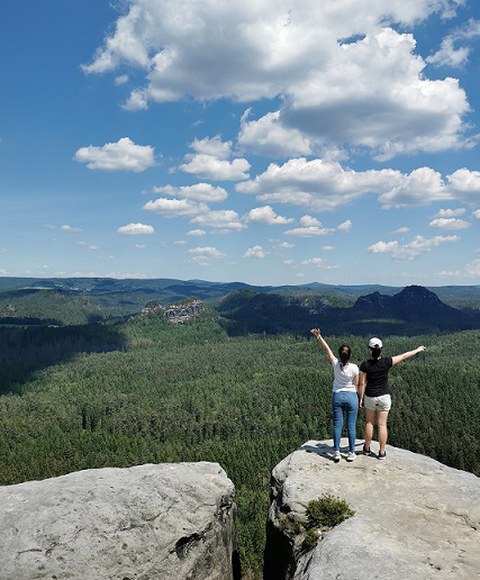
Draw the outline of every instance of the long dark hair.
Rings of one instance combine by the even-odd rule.
[[[351,356],[351,347],[346,344],[342,344],[338,349],[338,353],[342,366],[343,366],[348,363]]]
[[[371,351],[373,360],[374,359],[378,359],[380,357],[382,349],[380,348],[375,348],[369,347]]]

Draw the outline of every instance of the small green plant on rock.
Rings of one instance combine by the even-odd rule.
[[[354,515],[354,512],[345,500],[339,498],[329,494],[325,494],[318,499],[310,501],[307,507],[308,529],[322,527],[331,528],[336,526],[345,520]]]
[[[355,512],[350,507],[346,501],[329,494],[325,494],[318,499],[310,501],[307,507],[307,516],[306,533],[301,547],[306,551],[310,551],[316,546],[321,534],[318,529],[331,529],[345,520],[354,515]]]

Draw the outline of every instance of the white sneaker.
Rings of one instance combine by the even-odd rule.
[[[349,452],[346,459],[348,462],[352,462],[356,459],[356,455],[355,452]]]
[[[340,462],[341,458],[341,455],[339,450],[336,450],[334,454],[334,462],[336,463]]]

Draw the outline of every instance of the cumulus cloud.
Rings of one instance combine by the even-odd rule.
[[[474,211],[472,215],[473,215],[474,218],[480,220],[480,209],[478,209]]]
[[[321,268],[325,266],[327,262],[324,258],[316,257],[317,258],[312,258],[301,262],[302,265],[312,265]]]
[[[241,149],[250,151],[261,155],[265,155],[273,157],[286,157],[312,154],[313,148],[312,140],[307,136],[297,129],[285,127],[280,121],[280,111],[271,112],[256,120],[248,120],[252,109],[248,108],[241,119],[241,125],[238,137],[238,144]]]
[[[471,224],[467,221],[456,218],[436,218],[429,222],[429,226],[431,227],[449,230],[460,230],[464,229],[469,228]]]
[[[445,243],[453,243],[459,241],[459,237],[455,235],[451,236],[435,236],[432,238],[425,238],[422,236],[417,236],[410,242],[406,244],[401,244],[397,241],[392,241],[388,242],[380,241],[372,245],[368,249],[369,253],[376,254],[382,253],[391,254],[392,258],[396,260],[412,260],[422,254],[430,251],[434,248]]]
[[[191,219],[191,223],[201,227],[208,227],[225,232],[242,230],[244,227],[237,212],[233,210],[218,210],[216,211],[208,211]]]
[[[59,229],[61,232],[68,233],[77,233],[82,231],[82,229],[78,227],[72,226],[67,224],[63,224]]]
[[[275,213],[271,206],[266,206],[255,208],[249,211],[244,220],[248,223],[260,223],[268,225],[284,225],[292,222],[294,218],[288,218],[279,215]]]
[[[187,236],[196,237],[201,237],[205,235],[206,235],[206,231],[201,229],[194,229],[187,232]]]
[[[334,210],[338,208],[351,203],[367,193],[382,193],[405,180],[400,172],[388,169],[357,172],[351,169],[345,169],[337,162],[325,161],[321,159],[315,159],[308,161],[304,158],[297,158],[288,161],[282,165],[274,163],[270,164],[265,172],[250,180],[237,184],[236,188],[239,192],[255,194],[258,200],[270,202],[294,204],[316,211]]]
[[[155,231],[154,227],[150,225],[146,225],[141,223],[131,223],[124,226],[119,227],[117,230],[118,233],[124,235],[152,235]]]
[[[321,226],[321,222],[316,218],[312,216],[308,215],[305,215],[300,218],[299,222],[301,226],[306,227],[317,226]]]
[[[248,258],[263,259],[267,257],[268,253],[269,252],[266,252],[262,246],[258,245],[252,247],[247,249],[243,256],[243,257]]]
[[[178,217],[193,216],[210,211],[207,205],[188,199],[179,199],[159,198],[155,200],[151,200],[144,205],[144,209],[173,218]]]
[[[352,221],[349,219],[336,226],[338,231],[346,232],[350,231],[352,229],[353,225]]]
[[[466,168],[462,168],[447,176],[447,181],[451,192],[455,199],[460,200],[466,203],[474,204],[478,204],[480,197],[480,171],[472,171]]]
[[[154,187],[152,191],[156,193],[168,195],[174,197],[180,197],[206,203],[214,203],[226,200],[228,196],[227,191],[221,187],[214,187],[213,185],[206,183],[199,183],[189,186],[170,186],[172,185]]]
[[[303,227],[300,227],[285,231],[285,235],[307,238],[309,237],[322,236],[328,235],[334,231],[332,228],[326,228],[319,226],[307,226]]]
[[[198,247],[189,249],[188,253],[192,256],[191,261],[198,265],[207,266],[214,260],[222,258],[226,254],[224,254],[214,247],[206,246],[208,247]]]
[[[453,197],[446,187],[441,174],[428,167],[421,167],[402,177],[394,187],[379,196],[379,200],[385,208],[399,208],[426,205],[435,201],[442,201],[451,200]]]
[[[394,234],[401,234],[408,233],[410,230],[410,228],[405,226],[402,226],[393,231]]]
[[[443,218],[455,218],[465,214],[466,211],[465,208],[459,208],[455,209],[440,209],[434,217]]]
[[[130,109],[146,109],[150,102],[176,101],[189,96],[201,101],[226,98],[246,102],[283,96],[281,109],[262,119],[246,121],[241,130],[241,142],[259,150],[276,149],[280,154],[310,154],[312,140],[369,148],[384,159],[400,153],[419,151],[437,151],[463,146],[463,117],[469,110],[467,99],[457,80],[452,78],[430,80],[425,73],[426,62],[415,52],[415,40],[411,34],[396,32],[395,27],[405,28],[426,19],[435,12],[445,15],[455,10],[458,2],[446,0],[393,0],[368,4],[343,0],[329,3],[307,0],[293,7],[287,0],[249,0],[226,3],[216,0],[206,3],[184,0],[180,17],[177,3],[173,0],[130,0],[126,13],[121,16],[90,64],[82,67],[87,74],[102,73],[135,67],[145,72],[145,84],[134,88],[125,106]],[[291,152],[287,153],[288,145],[280,142],[280,135],[291,136]]]
[[[440,49],[432,55],[426,58],[427,63],[440,67],[444,66],[456,68],[464,66],[468,62],[471,50],[469,46],[459,46],[459,43],[465,43],[480,36],[480,20],[470,19],[467,23],[460,27],[450,34],[445,37],[442,41]]]
[[[219,135],[211,139],[207,138],[200,140],[195,140],[189,145],[195,153],[185,155],[186,163],[179,166],[181,170],[205,179],[216,180],[232,180],[234,181],[247,179],[249,175],[250,164],[247,160],[242,158],[228,159],[231,154],[231,141],[222,142]]]
[[[109,171],[123,171],[142,172],[148,168],[155,165],[154,152],[153,147],[137,145],[128,137],[124,137],[115,143],[108,143],[100,147],[92,145],[78,149],[74,157],[77,162],[86,163],[89,169]]]

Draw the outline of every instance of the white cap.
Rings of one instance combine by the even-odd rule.
[[[382,342],[379,338],[374,337],[369,340],[368,347],[371,348],[381,349],[383,347],[383,343]]]

